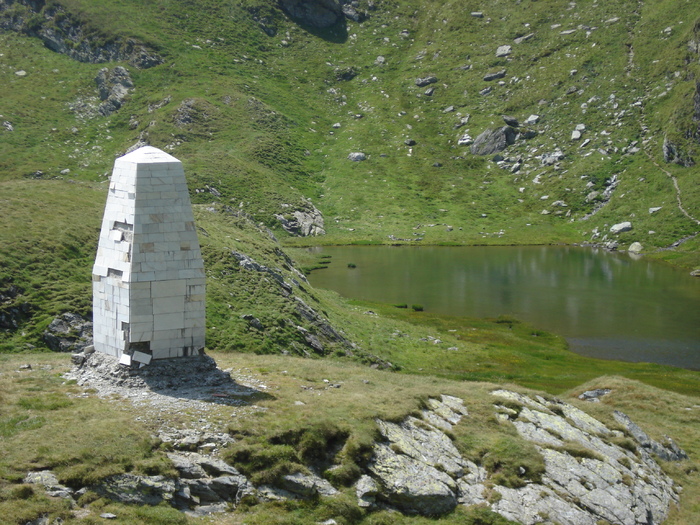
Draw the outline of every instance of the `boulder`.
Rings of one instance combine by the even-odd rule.
[[[458,140],[458,145],[463,146],[471,145],[474,141],[470,134],[467,132],[462,135]]]
[[[348,159],[355,162],[358,162],[366,160],[367,158],[366,154],[362,152],[353,152],[348,155]]]
[[[560,161],[564,159],[565,155],[559,150],[554,151],[556,152],[543,154],[541,157],[542,165],[553,165]]]
[[[336,0],[279,0],[279,3],[282,8],[291,18],[304,25],[320,29],[332,27],[346,16],[340,3]]]
[[[486,74],[483,78],[484,81],[491,81],[501,79],[505,77],[506,75],[506,69],[503,69],[497,72]]]
[[[421,78],[417,78],[415,81],[416,86],[421,87],[423,87],[437,82],[438,80],[437,78],[433,76],[428,76],[430,77]]]
[[[141,505],[157,505],[163,502],[171,502],[177,489],[175,481],[161,476],[139,476],[131,474],[123,474],[110,476],[91,489],[99,495],[121,503]]]
[[[279,482],[280,488],[303,497],[310,497],[318,495],[328,496],[332,496],[339,493],[328,481],[313,474],[306,475],[298,472],[299,473],[290,474],[283,476]]]
[[[509,45],[502,45],[497,48],[496,53],[496,57],[502,58],[503,57],[507,57],[512,51],[512,47]]]
[[[617,234],[625,232],[630,231],[632,230],[632,226],[631,222],[627,221],[613,225],[610,229],[610,233],[613,234]]]
[[[643,247],[641,243],[637,242],[632,242],[628,248],[628,251],[632,253],[640,253],[643,251]]]
[[[519,127],[519,123],[517,119],[514,117],[507,115],[502,115],[502,117],[505,123],[509,126],[515,127]]]
[[[529,40],[533,37],[534,37],[534,33],[531,33],[514,39],[514,43],[519,45],[520,44]]]
[[[376,497],[379,492],[379,486],[370,476],[364,475],[359,478],[355,486],[356,494],[358,501],[358,506],[365,508],[374,506],[376,502]]]
[[[517,133],[510,125],[495,129],[489,129],[480,134],[471,146],[471,152],[476,155],[490,155],[504,150],[510,145],[515,143]]]

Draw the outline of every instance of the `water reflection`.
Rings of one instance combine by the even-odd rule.
[[[330,268],[312,273],[311,282],[315,286],[333,289],[348,297],[393,303],[423,304],[427,310],[445,314],[487,317],[510,314],[567,337],[575,351],[588,355],[638,361],[652,361],[700,370],[700,280],[661,264],[644,259],[635,260],[624,254],[613,254],[600,250],[565,247],[335,247],[318,249],[333,256]],[[354,263],[356,268],[348,268],[347,263]]]

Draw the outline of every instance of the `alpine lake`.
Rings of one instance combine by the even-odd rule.
[[[347,298],[393,304],[420,305],[427,311],[442,315],[486,318],[507,315],[528,322],[536,327],[566,337],[571,350],[585,356],[634,362],[652,362],[700,371],[700,279],[665,264],[628,253],[613,253],[600,249],[569,246],[471,247],[342,246],[310,248],[315,254],[331,256],[328,268],[313,271],[309,278],[312,286],[333,290]]]

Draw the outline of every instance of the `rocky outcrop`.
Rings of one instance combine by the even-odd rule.
[[[101,69],[95,79],[101,102],[98,108],[98,112],[103,116],[107,116],[117,111],[123,104],[129,92],[134,86],[133,82],[127,69],[121,66],[117,66],[113,69],[105,68]]]
[[[30,316],[32,308],[30,304],[22,300],[22,289],[13,284],[9,284],[0,289],[0,331],[14,331],[18,329],[20,324]]]
[[[694,165],[694,161],[681,150],[680,146],[673,142],[667,137],[665,137],[662,147],[663,156],[666,163],[674,163],[684,167],[690,167]]]
[[[457,505],[484,505],[508,519],[527,525],[544,521],[574,525],[594,525],[604,521],[626,525],[662,523],[672,505],[678,502],[677,489],[672,480],[665,475],[650,453],[667,460],[682,460],[688,457],[671,439],[664,445],[652,440],[623,413],[615,416],[640,446],[634,451],[615,444],[623,436],[621,432],[611,429],[578,408],[560,401],[528,396],[505,390],[493,391],[498,420],[512,424],[522,438],[533,443],[541,454],[546,472],[538,479],[528,479],[530,473],[521,467],[522,482],[519,487],[500,485],[495,474],[464,458],[444,432],[468,415],[461,399],[443,395],[440,399],[430,399],[421,419],[410,417],[400,423],[377,421],[383,441],[376,444],[366,473],[355,485],[359,506],[372,508],[382,504],[410,513],[437,515],[450,511]]]
[[[477,155],[489,155],[503,151],[510,145],[514,144],[516,139],[517,133],[511,126],[504,126],[496,129],[488,129],[479,135],[471,146],[471,153]]]
[[[164,61],[159,55],[145,45],[129,38],[114,37],[101,33],[98,28],[85,27],[68,11],[57,3],[48,3],[29,0],[0,0],[0,28],[22,32],[42,40],[45,46],[54,51],[68,56],[80,62],[99,63],[114,61],[127,62],[140,69],[146,69],[160,64]]]
[[[286,231],[291,235],[304,237],[325,235],[324,222],[323,214],[309,201],[304,201],[301,205],[291,211],[288,211],[284,214],[276,214],[275,217]],[[282,205],[287,208],[292,207],[289,205]]]
[[[42,337],[44,341],[51,350],[58,352],[79,352],[92,344],[92,322],[78,314],[72,313],[64,313],[62,316],[53,320],[44,332]]]
[[[343,19],[345,15],[341,5],[337,0],[279,0],[280,6],[289,16],[300,24],[309,26],[314,28],[321,29],[332,27]]]

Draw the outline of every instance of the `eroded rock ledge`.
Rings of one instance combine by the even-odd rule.
[[[501,425],[513,425],[519,436],[533,444],[544,460],[544,471],[536,475],[520,467],[520,479],[515,488],[504,486],[497,474],[463,456],[449,435],[456,425],[468,425],[470,417],[462,399],[446,395],[428,400],[420,416],[413,415],[400,422],[376,421],[382,440],[375,443],[372,455],[354,486],[359,506],[366,509],[393,509],[409,514],[436,516],[450,512],[458,505],[486,507],[508,519],[522,524],[557,523],[564,525],[596,525],[603,522],[625,525],[646,525],[663,523],[673,505],[678,504],[680,488],[663,472],[652,454],[667,460],[684,460],[688,457],[669,437],[664,444],[653,440],[626,415],[616,411],[615,418],[625,431],[610,428],[581,410],[564,402],[502,390],[494,390],[494,415]],[[166,454],[179,474],[177,479],[127,474],[109,477],[90,489],[106,497],[126,503],[154,505],[165,502],[196,516],[234,509],[244,497],[263,501],[337,496],[339,491],[309,467],[308,473],[298,472],[281,476],[271,484],[255,486],[244,475],[221,459],[218,452],[234,440],[226,434],[189,434],[178,431],[158,437],[173,444],[173,450]],[[89,488],[74,491],[60,484],[50,472],[28,473],[25,482],[44,485],[48,494],[66,498],[75,498]],[[122,382],[111,370],[112,381]]]

